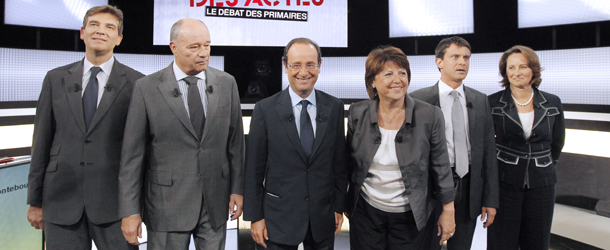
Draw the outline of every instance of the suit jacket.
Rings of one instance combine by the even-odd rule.
[[[265,219],[270,240],[277,243],[289,245],[297,245],[304,239],[309,225],[311,225],[312,235],[317,242],[334,235],[335,227],[335,212],[342,213],[344,209],[344,200],[347,184],[347,174],[344,163],[345,138],[344,133],[344,106],[342,101],[319,90],[315,90],[317,106],[316,134],[311,158],[307,159],[301,145],[295,122],[289,90],[287,89],[257,103],[253,111],[250,132],[248,138],[245,176],[244,219],[253,222]]]
[[[498,149],[497,160],[498,164],[500,181],[518,187],[523,187],[527,172],[529,188],[537,188],[555,184],[557,180],[554,164],[558,160],[565,141],[565,123],[561,100],[555,95],[541,91],[534,87],[534,96],[533,100],[534,106],[534,119],[531,136],[526,139],[523,134],[523,129],[514,103],[511,97],[511,89],[507,88],[489,96],[489,100],[492,111],[497,136],[496,141]]]
[[[120,153],[127,113],[135,80],[145,76],[115,60],[107,85],[112,85],[111,89],[105,89],[88,131],[86,129],[82,104],[83,60],[48,71],[44,80],[36,111],[28,187],[27,204],[42,204],[44,220],[55,224],[70,225],[79,221],[85,211],[89,220],[96,224],[118,221],[118,173]]]
[[[423,228],[434,207],[434,198],[443,203],[449,203],[455,200],[455,192],[453,178],[448,159],[445,139],[443,114],[440,109],[406,95],[405,100],[405,119],[395,138],[395,145],[399,164],[409,202],[419,231]],[[350,215],[354,213],[360,195],[361,189],[369,171],[373,159],[381,143],[381,135],[378,125],[378,115],[377,108],[380,101],[376,99],[359,102],[351,105],[348,120],[347,146],[350,154],[349,167],[351,175],[348,197],[348,209]],[[350,217],[350,221],[356,218]]]
[[[235,80],[231,75],[210,67],[206,71],[207,85],[213,87],[213,92],[206,92],[208,100],[205,127],[201,141],[191,123],[188,114],[178,91],[178,87],[171,64],[168,67],[137,81],[128,114],[121,163],[119,188],[119,216],[124,217],[143,213],[143,219],[149,229],[156,231],[190,231],[196,227],[203,204],[207,210],[212,226],[217,228],[225,224],[228,219],[229,199],[231,194],[242,194],[243,184],[243,164],[244,142],[242,116],[237,86]]]
[[[490,106],[486,95],[474,89],[464,86],[464,92],[466,97],[469,128],[469,138],[471,149],[470,167],[469,171],[470,175],[470,193],[469,208],[470,219],[476,219],[481,212],[482,206],[488,207],[499,208],[499,192],[498,173],[496,157],[495,137],[493,123]],[[412,97],[440,107],[438,87],[439,81],[435,85],[415,91],[410,94]]]

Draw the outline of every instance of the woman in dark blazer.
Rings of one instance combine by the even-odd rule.
[[[351,178],[348,196],[348,214],[350,221],[350,240],[351,248],[360,250],[407,249],[429,249],[430,239],[434,222],[426,224],[433,207],[435,197],[444,204],[444,210],[438,222],[443,241],[447,240],[455,231],[453,200],[455,195],[451,170],[449,164],[446,147],[443,115],[439,108],[414,99],[407,95],[410,78],[409,63],[405,54],[398,48],[388,46],[375,49],[367,57],[365,79],[367,91],[371,99],[351,105],[348,118],[348,129],[347,140],[350,156],[349,166]]]
[[[488,249],[549,249],[550,233],[554,207],[556,175],[555,166],[564,144],[565,136],[564,116],[561,101],[557,96],[538,90],[541,80],[540,74],[541,69],[538,57],[531,48],[517,45],[508,50],[501,56],[499,68],[503,78],[501,82],[505,89],[489,96],[489,100],[495,125],[499,179],[500,183],[500,205],[494,222],[488,231]]]

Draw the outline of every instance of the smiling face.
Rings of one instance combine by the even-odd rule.
[[[445,54],[443,59],[440,58],[436,58],[436,62],[437,66],[440,70],[441,74],[441,80],[447,84],[451,85],[455,85],[459,86],[466,77],[468,73],[469,67],[469,62],[471,54],[470,50],[465,46],[458,47],[456,44],[451,44],[446,50]]]
[[[528,61],[526,57],[521,53],[512,53],[507,59],[506,71],[511,87],[523,88],[528,87],[531,83],[533,73],[532,69],[528,65]]]
[[[96,55],[104,55],[113,51],[114,47],[120,44],[123,36],[118,33],[119,19],[115,16],[108,13],[99,13],[88,17],[86,23],[86,27],[82,27],[80,31],[80,38],[84,41],[87,53],[88,54],[92,52]]]
[[[182,71],[188,75],[196,75],[207,69],[209,63],[210,51],[210,35],[206,26],[198,20],[190,19],[185,19],[181,25],[179,33],[175,40],[170,42],[170,48],[174,54],[176,64]]]
[[[377,90],[377,93],[381,101],[390,100],[394,101],[398,101],[403,100],[407,92],[409,84],[408,74],[406,69],[400,67],[395,63],[390,61],[386,63],[384,67],[375,77],[373,84]]]
[[[296,93],[303,98],[306,98],[312,92],[320,71],[319,66],[314,69],[307,69],[306,65],[318,65],[322,62],[318,62],[318,54],[316,49],[313,45],[304,43],[294,43],[287,52],[287,62],[284,62],[285,71],[288,77],[291,89]],[[302,65],[302,69],[296,70],[287,65]]]

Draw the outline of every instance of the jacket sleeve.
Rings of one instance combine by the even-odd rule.
[[[336,121],[339,130],[335,139],[334,167],[335,187],[335,212],[340,213],[345,212],[345,205],[347,188],[348,173],[345,158],[346,160],[345,139],[345,127],[344,110],[344,106],[342,102],[338,102],[336,106],[337,110]]]
[[[247,143],[246,156],[246,161],[244,173],[244,220],[255,222],[265,218],[263,210],[264,189],[263,184],[266,170],[268,149],[267,134],[264,115],[258,102],[253,110]]]
[[[565,124],[564,113],[562,105],[560,100],[557,96],[557,107],[559,111],[559,115],[557,117],[553,126],[551,148],[551,152],[554,164],[558,161],[558,160],[564,145],[565,141]]]
[[[496,153],[495,132],[493,119],[488,98],[484,98],[485,102],[486,114],[484,124],[485,132],[484,130],[483,159],[483,168],[482,168],[484,179],[484,185],[482,206],[488,207],[499,208],[499,183],[497,162]]]
[[[227,156],[229,160],[231,169],[231,194],[243,194],[244,178],[243,172],[244,168],[245,143],[243,129],[243,123],[242,114],[239,95],[237,85],[234,78],[232,78],[231,113],[229,135],[227,146]]]
[[[449,161],[445,135],[444,120],[441,109],[438,107],[434,106],[434,121],[431,129],[430,138],[430,177],[434,186],[433,193],[434,191],[434,197],[443,204],[453,202],[455,198],[455,190],[453,180],[453,175],[449,165]]]
[[[43,184],[45,177],[46,169],[50,159],[50,151],[53,143],[56,123],[54,117],[53,111],[51,81],[48,73],[43,82],[42,89],[37,104],[36,114],[34,124],[34,129],[32,146],[31,151],[31,161],[28,180],[28,191],[27,204],[33,205],[42,203]]]

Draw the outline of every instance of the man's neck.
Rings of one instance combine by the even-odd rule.
[[[454,80],[447,79],[442,76],[441,77],[442,82],[449,86],[450,87],[454,89],[456,89],[462,85],[463,80],[456,81]]]
[[[87,60],[95,66],[98,66],[106,62],[112,58],[113,54],[113,52],[112,51],[108,52],[102,54],[102,52],[97,53],[94,51],[86,51],[86,56]]]

